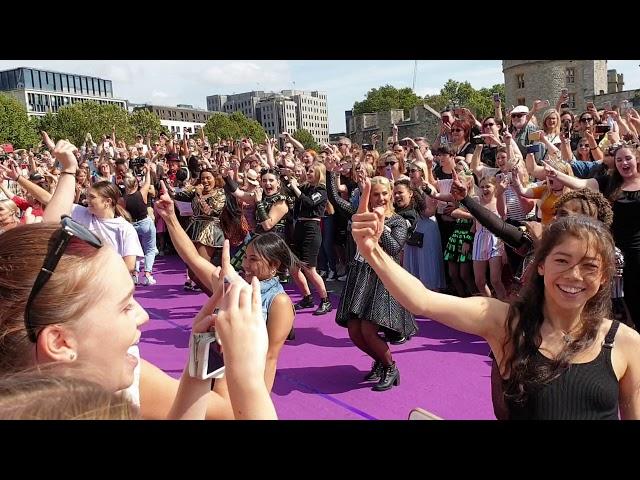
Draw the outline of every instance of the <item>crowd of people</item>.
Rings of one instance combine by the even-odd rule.
[[[640,297],[640,174],[637,163],[640,116],[632,107],[599,109],[591,103],[578,117],[567,108],[568,95],[562,90],[554,108],[542,100],[504,110],[496,98],[494,114],[478,120],[468,108],[445,108],[437,138],[399,138],[395,124],[385,146],[376,135],[360,146],[345,137],[316,151],[307,149],[287,132],[258,144],[249,138],[207,140],[203,130],[183,139],[138,135],[133,146],[115,138],[115,129],[95,144],[89,133],[80,148],[63,139],[55,143],[44,131],[42,152],[21,150],[2,156],[0,220],[0,416],[37,419],[38,411],[51,412],[55,396],[90,391],[91,401],[67,403],[56,418],[84,418],[77,405],[103,402],[100,418],[277,418],[270,397],[280,352],[295,335],[295,312],[313,308],[313,315],[323,316],[335,310],[335,322],[346,329],[353,345],[370,357],[373,365],[364,378],[377,393],[400,385],[400,372],[388,345],[408,342],[418,331],[415,314],[485,338],[493,352],[492,396],[496,418],[640,418]],[[203,291],[210,297],[193,323],[193,332],[220,331],[227,374],[213,383],[191,377],[187,368],[178,382],[139,356],[139,326],[149,318],[133,297],[137,283],[153,288],[155,257],[176,252],[185,263],[185,291]],[[294,305],[281,284],[292,280],[303,298]],[[335,306],[327,293],[327,282],[345,282]],[[33,391],[53,392],[40,407]],[[24,397],[20,409],[6,406]],[[98,288],[102,294],[98,303],[92,295]]]

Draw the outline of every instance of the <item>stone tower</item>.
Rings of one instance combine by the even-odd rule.
[[[608,92],[607,73],[607,60],[503,60],[503,70],[505,85],[506,108],[512,105],[526,104],[530,109],[536,99],[549,100],[551,107],[555,106],[562,88],[567,88],[570,96],[570,107],[574,112],[581,112],[585,110],[585,97]]]

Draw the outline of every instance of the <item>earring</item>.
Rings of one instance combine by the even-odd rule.
[[[71,352],[69,355],[69,359],[72,361],[74,361],[76,357],[76,356],[75,352]]]

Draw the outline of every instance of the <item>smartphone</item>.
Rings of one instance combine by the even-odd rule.
[[[609,132],[609,130],[612,128],[608,125],[596,125],[595,128],[595,132],[599,134],[603,134]]]
[[[539,144],[533,144],[531,145],[527,145],[526,149],[526,153],[528,154],[533,153],[531,154],[539,153],[540,151],[541,145]]]
[[[387,179],[392,180],[393,180],[393,176],[392,167],[390,166],[386,166],[385,169],[385,175]]]
[[[373,145],[371,144],[362,144],[361,147],[363,151],[372,151],[373,149]]]
[[[494,102],[498,102],[500,101],[500,97],[499,93],[495,92],[491,95],[493,95],[493,100]]]
[[[189,375],[194,378],[198,378],[204,380],[212,378],[219,378],[223,376],[225,369],[223,356],[219,339],[215,332],[204,332],[206,333],[192,334],[189,345]]]
[[[586,103],[586,107],[589,108],[595,108],[594,102],[590,101]]]
[[[531,132],[528,134],[528,138],[529,142],[536,142],[541,141],[541,134],[538,132]]]
[[[399,145],[404,147],[408,147],[410,146],[410,142],[407,140],[400,140],[399,143]]]

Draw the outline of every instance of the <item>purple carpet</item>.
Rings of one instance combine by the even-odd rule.
[[[445,419],[494,419],[491,403],[489,346],[481,338],[461,333],[429,320],[418,319],[419,333],[406,344],[390,347],[401,374],[400,386],[385,392],[370,391],[371,383],[361,380],[371,366],[371,360],[352,345],[346,330],[334,323],[335,311],[327,315],[315,317],[310,309],[298,313],[295,322],[296,339],[285,343],[280,356],[272,397],[280,419],[406,419],[412,407],[421,407]],[[137,288],[136,297],[150,315],[150,321],[142,327],[141,354],[175,378],[179,377],[186,362],[190,324],[206,297],[202,294],[183,291],[185,268],[179,257],[158,257],[155,265],[157,285]],[[294,303],[301,298],[294,285],[287,289]],[[341,285],[328,282],[329,291]],[[339,297],[332,295],[335,309]]]

